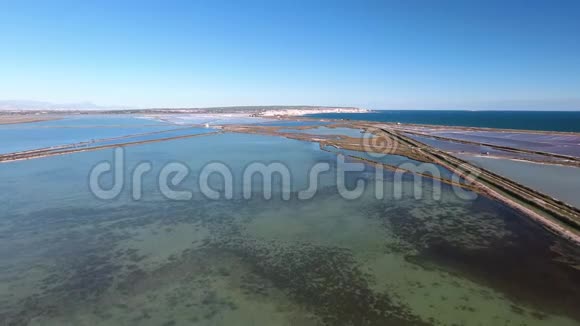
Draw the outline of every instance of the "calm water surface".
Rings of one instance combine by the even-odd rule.
[[[490,128],[557,131],[569,131],[580,132],[580,112],[570,111],[566,112],[550,111],[472,111],[447,110],[380,110],[367,113],[337,113],[317,114],[309,115],[309,117],[335,119],[345,119],[371,121],[386,122],[394,122],[451,126],[484,127]]]
[[[360,129],[347,128],[341,127],[334,128],[322,127],[316,127],[318,128],[304,129],[282,129],[279,131],[283,132],[300,133],[314,135],[338,135],[350,137],[355,138],[362,138],[363,134],[362,134]]]
[[[40,148],[83,142],[105,138],[111,138],[151,132],[170,130],[179,127],[165,123],[158,123],[132,116],[86,115],[88,116],[71,116],[58,120],[6,125],[0,125],[0,154],[29,150]]]
[[[458,156],[479,166],[509,178],[515,181],[549,195],[580,208],[580,168],[575,167],[533,163],[477,156],[457,154]]]
[[[430,163],[426,163],[411,159],[404,156],[387,154],[378,156],[373,153],[364,152],[338,148],[331,146],[325,146],[324,149],[336,153],[357,158],[361,158],[389,165],[393,167],[409,170],[416,169],[417,172],[423,173],[447,179],[451,179],[453,173],[445,167]],[[425,170],[420,170],[422,166]]]
[[[451,141],[436,139],[428,137],[407,134],[407,136],[411,138],[438,149],[453,153],[461,153],[477,155],[488,153],[487,155],[497,156],[506,158],[521,159],[544,162],[553,162],[555,163],[567,160],[562,158],[548,157],[543,155],[528,153],[510,152],[483,145],[469,144],[455,142]]]
[[[274,121],[259,123],[256,125],[269,126],[276,126],[291,127],[312,126],[317,126],[322,125],[329,124],[329,122],[317,121],[298,121],[280,120],[276,120],[278,121]]]
[[[553,135],[537,134],[515,133],[505,132],[461,131],[459,132],[433,132],[433,134],[453,139],[465,140],[522,149],[567,155],[580,157],[580,135]]]
[[[364,172],[348,173],[347,188],[360,179],[369,185],[361,198],[347,201],[337,193],[335,154],[320,150],[317,144],[269,136],[224,134],[127,147],[124,154],[126,170],[148,160],[154,168],[144,176],[143,199],[133,202],[128,183],[117,198],[108,202],[94,198],[89,191],[86,179],[93,164],[112,158],[112,149],[0,164],[0,262],[0,324],[9,325],[462,325],[579,325],[580,272],[572,266],[578,266],[579,250],[555,238],[510,209],[483,197],[467,202],[456,197],[450,187],[443,185],[442,200],[432,200],[430,182],[423,183],[425,194],[422,200],[415,200],[410,190],[401,200],[375,198],[373,169],[368,165]],[[241,199],[240,177],[245,166],[256,160],[266,163],[274,161],[286,164],[292,173],[292,199],[283,201],[278,193],[269,201],[255,195],[250,201]],[[200,195],[196,173],[208,162],[222,161],[232,169],[235,187],[234,200],[209,200]],[[164,163],[181,162],[188,164],[191,173],[176,189],[194,191],[193,200],[169,201],[158,191],[157,178]],[[320,186],[312,199],[298,200],[295,192],[308,188],[306,171],[316,162],[328,162],[332,170],[320,176]],[[384,170],[384,187],[393,187],[393,174]],[[112,175],[104,177],[103,186],[111,185]],[[222,183],[219,177],[211,181],[216,188]],[[127,183],[132,176],[127,172],[122,176]],[[412,184],[412,178],[404,178],[402,182]]]

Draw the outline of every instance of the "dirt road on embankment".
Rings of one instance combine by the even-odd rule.
[[[451,155],[447,153],[405,136],[396,131],[382,128],[382,131],[401,142],[420,151],[436,163],[461,175],[474,175],[473,181],[483,193],[500,201],[522,212],[551,231],[580,244],[580,210],[565,203],[484,169],[477,167],[472,164]]]

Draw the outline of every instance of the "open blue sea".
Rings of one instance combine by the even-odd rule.
[[[309,117],[374,121],[440,125],[512,129],[557,131],[580,132],[580,111],[468,111],[446,110],[380,110],[367,113],[339,113],[317,114],[309,115]]]

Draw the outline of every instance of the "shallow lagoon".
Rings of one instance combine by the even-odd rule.
[[[256,124],[271,121],[271,119],[260,117],[253,117],[247,114],[241,114],[237,113],[227,114],[228,113],[206,114],[197,113],[193,114],[183,114],[155,115],[147,116],[147,119],[155,121],[166,121],[174,124],[183,125],[199,124],[201,125],[208,124],[214,126],[218,125],[241,124]]]
[[[580,156],[580,136],[576,135],[564,135],[552,134],[554,135],[525,133],[507,132],[479,131],[437,132],[431,132],[436,135],[455,139],[471,141],[518,148],[544,152],[553,153],[571,156]]]
[[[70,116],[57,120],[6,125],[0,125],[0,154],[16,152],[61,145],[89,141],[98,139],[120,137],[130,135],[169,130],[175,129],[180,126],[163,123],[155,123],[148,120],[135,117],[124,116],[89,115],[85,116]]]
[[[3,324],[30,325],[100,325],[123,324],[154,325],[452,325],[577,325],[580,275],[571,265],[577,264],[578,252],[503,205],[481,197],[471,202],[455,198],[450,187],[443,185],[443,197],[438,202],[430,198],[430,182],[424,182],[426,195],[419,202],[409,193],[400,200],[375,198],[373,169],[369,165],[364,172],[348,174],[347,186],[352,187],[357,179],[366,181],[369,186],[360,199],[342,200],[336,189],[334,154],[319,150],[317,144],[269,136],[226,134],[127,147],[125,151],[126,166],[132,167],[143,161],[152,162],[153,170],[144,177],[144,193],[141,201],[133,201],[127,186],[114,201],[97,200],[88,190],[87,179],[91,166],[114,155],[110,149],[0,165],[2,204],[0,211],[0,318]],[[220,161],[231,167],[235,180],[246,165],[257,159],[265,163],[276,161],[285,163],[292,172],[292,197],[287,202],[275,194],[272,200],[239,198],[240,187],[236,187],[236,200],[210,200],[199,196],[196,178],[190,176],[178,189],[192,189],[196,194],[191,201],[173,201],[162,197],[155,184],[163,163],[185,162],[193,175],[208,162]],[[306,173],[311,165],[321,161],[330,163],[331,171],[321,176],[321,187],[312,199],[298,200],[295,192],[306,188]],[[393,175],[384,170],[385,187],[392,187]]]
[[[477,165],[506,177],[558,199],[580,208],[580,168],[574,167],[534,163],[485,157],[459,154],[458,156]]]
[[[18,129],[27,126],[32,128],[45,127],[67,127],[72,128],[77,127],[123,127],[160,126],[168,126],[168,123],[161,121],[151,121],[140,116],[125,114],[85,114],[81,115],[67,115],[60,119],[23,124],[18,125]]]
[[[271,121],[267,122],[257,123],[257,125],[264,126],[271,126],[292,127],[316,126],[318,126],[328,124],[331,122],[317,121],[302,121],[280,120],[274,120],[276,121]]]
[[[416,171],[420,173],[426,173],[433,176],[451,180],[453,172],[444,167],[436,164],[426,163],[411,159],[405,156],[388,154],[381,155],[377,154],[338,148],[331,146],[325,146],[323,149],[336,153],[356,158],[360,158],[392,166],[392,167]]]
[[[314,135],[322,135],[326,136],[329,135],[348,136],[346,137],[361,138],[363,135],[360,129],[347,128],[341,127],[334,128],[322,127],[316,127],[318,128],[304,129],[282,129],[278,130],[281,132],[300,133]]]
[[[482,154],[501,157],[513,159],[533,160],[542,162],[543,161],[555,162],[555,163],[563,161],[564,159],[549,157],[543,155],[528,153],[522,153],[510,152],[482,145],[460,143],[409,134],[406,135],[411,138],[433,147],[442,150],[453,153],[478,155]]]
[[[84,149],[105,146],[120,145],[129,143],[146,142],[170,138],[185,137],[218,132],[218,129],[206,128],[178,128],[180,129],[163,130],[150,133],[124,136],[117,137],[106,139],[93,140],[84,142],[66,145],[50,150],[50,153],[66,152],[72,149]]]

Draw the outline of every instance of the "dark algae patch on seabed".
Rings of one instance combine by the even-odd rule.
[[[554,239],[538,239],[537,229],[510,214],[505,216],[506,224],[494,222],[495,207],[489,210],[487,200],[483,200],[476,209],[488,210],[489,214],[463,220],[465,210],[452,204],[438,212],[433,206],[397,208],[388,203],[359,207],[360,214],[349,224],[356,236],[367,236],[374,240],[367,244],[349,241],[349,230],[341,230],[340,221],[330,221],[297,207],[303,203],[263,202],[172,204],[161,202],[125,206],[116,210],[113,216],[105,209],[65,210],[53,209],[36,213],[46,218],[46,234],[54,235],[41,241],[44,259],[55,261],[46,275],[39,280],[42,289],[18,302],[9,309],[4,305],[2,318],[10,325],[22,325],[33,321],[49,325],[72,320],[81,321],[91,320],[94,324],[119,323],[160,324],[169,323],[230,324],[238,319],[238,324],[275,319],[279,324],[322,325],[447,325],[427,315],[417,314],[414,302],[408,300],[398,287],[431,294],[427,301],[437,309],[439,300],[443,303],[454,300],[444,287],[457,287],[462,299],[451,305],[462,314],[477,313],[482,300],[493,303],[505,296],[498,304],[506,304],[508,310],[536,320],[550,322],[549,314],[576,316],[578,273],[553,260],[560,255],[549,251]],[[303,216],[305,220],[313,219],[315,232],[321,236],[325,228],[334,233],[326,240],[310,241],[289,224],[267,233],[267,228],[257,233],[252,229],[263,227],[264,211],[269,215],[277,208]],[[376,257],[403,254],[412,268],[403,272],[411,277],[406,279],[386,269],[369,268]],[[23,237],[34,217],[30,216],[20,219],[13,231]],[[320,197],[319,205],[331,205],[335,200],[332,190]],[[384,231],[370,231],[374,220],[383,223]],[[196,235],[175,242],[172,238],[181,238],[180,229]],[[258,308],[261,316],[249,318],[244,314]],[[392,232],[395,238],[375,241],[377,235],[387,236]],[[428,278],[412,278],[413,273],[428,273]],[[502,323],[513,318],[499,313]],[[578,254],[570,248],[564,248],[565,254]],[[385,279],[395,284],[381,287]],[[162,254],[150,247],[163,247]],[[483,287],[476,286],[464,279],[469,279]]]
[[[580,312],[577,308],[580,296],[580,249],[572,244],[540,229],[525,217],[509,208],[487,199],[482,199],[473,202],[475,210],[495,212],[505,222],[505,231],[498,237],[485,221],[478,221],[475,217],[465,216],[460,218],[472,221],[464,221],[434,214],[421,219],[411,218],[401,210],[399,216],[391,218],[389,222],[395,233],[408,240],[419,253],[408,257],[413,262],[427,268],[443,269],[497,290],[513,301],[538,309],[527,313],[534,318],[545,319],[547,313],[569,316],[580,322]],[[514,303],[512,307],[514,312],[525,314],[524,309]]]
[[[232,252],[250,264],[257,274],[271,281],[273,285],[286,291],[292,299],[301,304],[314,313],[322,325],[428,325],[412,314],[408,308],[400,304],[396,304],[387,293],[378,293],[369,288],[369,275],[365,275],[358,267],[349,250],[339,248],[315,246],[305,243],[300,243],[289,246],[280,245],[274,242],[263,246],[254,244],[250,246],[235,241],[225,246]]]
[[[155,322],[161,315],[170,321],[173,314],[180,320],[184,318],[192,322],[208,321],[225,311],[236,311],[241,299],[263,301],[290,300],[284,305],[290,305],[288,314],[296,314],[295,310],[304,309],[305,320],[314,325],[426,325],[403,304],[395,302],[387,293],[376,292],[369,287],[373,277],[362,272],[349,249],[298,242],[291,243],[249,238],[242,234],[243,220],[250,219],[259,202],[246,207],[246,203],[220,204],[203,203],[202,207],[159,202],[123,207],[111,215],[105,209],[51,210],[37,212],[46,219],[46,232],[61,234],[45,244],[44,259],[56,259],[54,266],[48,269],[48,275],[40,280],[41,291],[18,302],[13,311],[3,311],[2,319],[9,325],[22,325],[36,320],[43,324],[49,321],[64,321],[63,316],[88,309],[102,321]],[[170,255],[166,261],[154,267],[144,263],[147,259],[138,249],[119,246],[134,236],[133,232],[145,227],[150,232],[169,236],[185,224],[200,232],[207,231],[207,237],[193,241],[181,251]],[[20,218],[14,230],[23,235],[34,216]],[[227,292],[214,283],[229,283]],[[140,309],[134,300],[148,302]],[[63,228],[80,228],[85,230],[57,231]],[[230,213],[243,212],[235,217]]]

